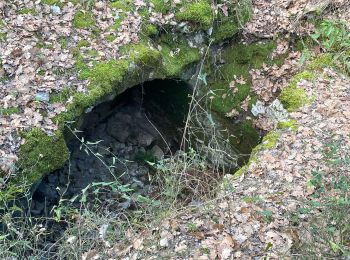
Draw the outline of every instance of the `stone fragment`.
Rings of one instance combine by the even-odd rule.
[[[163,151],[158,145],[154,145],[151,149],[150,151],[157,161],[158,160],[162,160],[164,157],[164,153]]]

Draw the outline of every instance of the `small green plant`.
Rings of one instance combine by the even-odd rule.
[[[350,73],[350,33],[348,29],[347,25],[344,21],[336,20],[323,20],[317,28],[317,32],[311,36],[325,51],[333,54],[334,56],[333,58],[336,66],[339,67],[348,73]]]
[[[273,212],[269,210],[262,210],[264,211],[260,211],[259,214],[261,214],[264,218],[264,219],[267,223],[271,223],[273,220]]]
[[[198,230],[198,228],[196,224],[192,222],[191,222],[187,224],[187,227],[190,232],[197,232]]]
[[[312,38],[320,43],[322,47],[328,51],[337,52],[347,50],[350,46],[350,34],[348,30],[345,22],[338,20],[323,20],[317,29],[317,33],[313,34]]]

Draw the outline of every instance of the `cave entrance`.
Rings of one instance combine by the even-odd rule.
[[[147,162],[155,161],[174,154],[179,148],[181,141],[185,120],[189,107],[191,87],[183,81],[175,80],[154,80],[134,87],[127,90],[111,101],[102,103],[94,108],[82,118],[79,131],[71,130],[72,137],[68,143],[71,154],[70,159],[64,167],[45,176],[33,194],[29,213],[33,216],[50,215],[51,209],[58,204],[60,199],[72,200],[88,187],[100,184],[99,195],[104,200],[112,199],[116,202],[114,207],[126,209],[134,207],[130,198],[115,198],[115,192],[103,192],[102,184],[109,184],[113,188],[113,183],[116,179],[126,189],[137,195],[146,196],[152,189],[152,185],[149,180],[151,168]]]

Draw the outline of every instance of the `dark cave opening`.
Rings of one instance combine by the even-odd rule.
[[[63,199],[72,202],[73,206],[79,207],[81,200],[73,200],[89,187],[99,187],[99,194],[90,194],[89,200],[96,200],[100,201],[113,200],[115,209],[133,209],[134,203],[131,198],[121,197],[119,193],[110,190],[115,181],[134,196],[146,196],[154,189],[148,177],[153,171],[147,162],[153,162],[172,155],[179,149],[185,120],[189,106],[191,87],[185,82],[178,80],[154,80],[131,88],[117,96],[114,100],[102,103],[83,116],[81,125],[78,131],[70,128],[72,138],[67,142],[71,153],[70,159],[62,168],[46,175],[34,191],[28,207],[29,214],[34,217],[52,216],[54,207]],[[109,184],[109,192],[101,188],[104,184]]]

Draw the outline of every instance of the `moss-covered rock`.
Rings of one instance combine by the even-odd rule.
[[[233,109],[240,110],[240,103],[246,99],[249,94],[252,98],[251,103],[256,101],[255,95],[250,90],[252,82],[249,71],[254,68],[261,68],[264,63],[268,64],[273,62],[270,57],[270,55],[277,45],[272,41],[262,44],[253,44],[249,45],[237,44],[230,45],[223,50],[220,56],[224,59],[225,64],[217,66],[213,70],[213,65],[209,64],[207,68],[210,72],[208,80],[208,85],[210,88],[212,109],[221,114],[229,113]],[[237,83],[236,86],[237,90],[233,91],[230,87],[230,82],[236,78],[244,77],[243,78],[246,83],[242,84]]]
[[[19,156],[20,160],[18,165],[21,168],[26,179],[30,183],[34,183],[42,178],[43,175],[59,168],[68,160],[69,154],[63,135],[61,131],[57,131],[53,136],[49,136],[44,132],[41,129],[35,128],[29,132],[24,135],[25,143],[21,147],[19,152]]]
[[[300,107],[310,102],[306,93],[303,89],[297,87],[293,87],[289,86],[282,91],[280,96],[279,97],[279,98],[284,106],[287,110],[288,112],[292,112],[299,108]]]
[[[138,44],[133,44],[125,46],[122,50],[123,55],[124,54],[129,56],[128,57],[129,62],[134,62],[136,66],[137,65],[142,67],[146,69],[148,67],[155,69],[159,67],[161,59],[162,58],[160,52],[152,46],[148,45],[148,43],[140,43]]]
[[[278,123],[277,128],[280,129],[289,129],[293,131],[296,131],[298,128],[297,121],[293,119],[286,121],[282,121]]]
[[[148,37],[151,37],[157,35],[159,32],[157,26],[156,26],[152,24],[147,24],[147,25],[145,24],[142,29],[143,33]]]
[[[310,100],[306,93],[304,89],[298,87],[297,85],[300,81],[305,80],[311,80],[315,78],[316,76],[315,74],[309,71],[304,71],[292,77],[290,84],[287,88],[283,89],[279,97],[280,100],[286,109],[290,112],[294,111],[300,107],[309,103],[311,101]]]
[[[216,19],[215,24],[213,31],[213,36],[214,42],[221,42],[225,40],[234,36],[240,29],[244,24],[250,20],[252,9],[251,3],[248,1],[241,1],[237,3],[232,3],[228,5],[227,15],[220,12],[219,13]]]
[[[172,77],[179,76],[182,71],[189,65],[195,62],[197,62],[201,59],[201,55],[198,48],[193,48],[188,45],[184,39],[178,39],[175,41],[171,39],[167,38],[163,38],[160,44],[161,48],[160,52],[162,56],[162,64],[164,73],[163,77],[166,76]]]
[[[211,7],[210,1],[206,0],[200,0],[195,2],[187,3],[176,13],[176,19],[180,22],[185,21],[189,22],[193,25],[198,29],[209,29],[212,25],[214,17],[213,15],[213,11]]]
[[[164,78],[170,76],[177,76],[190,64],[199,60],[201,56],[197,49],[191,48],[183,41],[175,41],[172,45],[165,43],[160,43],[165,47],[160,51],[146,43],[132,44],[124,46],[121,50],[124,58],[122,59],[96,63],[92,69],[87,68],[84,58],[77,49],[73,52],[76,59],[75,67],[79,72],[81,78],[89,79],[90,83],[88,86],[89,92],[85,94],[83,93],[78,93],[73,96],[73,102],[67,105],[67,112],[60,114],[54,119],[58,124],[62,125],[64,121],[71,121],[83,113],[85,109],[95,105],[109,95],[116,95],[125,89],[124,82],[129,80],[130,76],[136,84],[141,83],[142,79],[137,75],[133,75],[138,71],[153,71],[156,76],[160,78]],[[179,53],[171,55],[170,46],[174,46],[174,51],[179,49]]]

